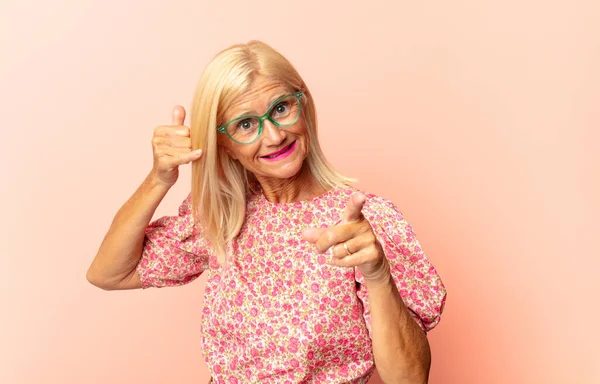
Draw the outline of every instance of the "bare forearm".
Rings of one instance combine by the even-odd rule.
[[[366,282],[368,291],[371,315],[372,340],[375,363],[382,379],[386,384],[397,383],[427,383],[431,359],[429,345],[425,334],[421,328],[417,325],[404,304],[392,278],[388,273],[389,278],[383,278],[377,281]]]
[[[93,284],[106,289],[111,289],[132,275],[140,259],[142,252],[145,230],[158,206],[170,188],[161,183],[150,173],[132,196],[118,211],[87,273],[88,280]]]

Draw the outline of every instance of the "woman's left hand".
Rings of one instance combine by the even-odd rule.
[[[341,223],[329,228],[307,228],[303,231],[303,235],[306,240],[316,245],[318,252],[322,253],[332,247],[332,253],[333,257],[329,264],[344,267],[357,267],[367,282],[383,282],[390,278],[390,269],[382,247],[376,237],[370,224],[361,211],[367,198],[361,193],[355,193],[349,200]]]

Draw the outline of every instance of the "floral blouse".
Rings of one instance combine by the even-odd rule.
[[[137,268],[144,288],[182,285],[190,282],[203,273],[208,273],[201,324],[204,356],[215,383],[366,383],[375,369],[372,349],[369,298],[363,278],[357,268],[331,266],[325,262],[332,253],[318,254],[314,245],[303,239],[301,230],[307,227],[330,227],[341,221],[348,199],[357,189],[351,186],[334,187],[313,199],[289,203],[271,203],[260,193],[252,195],[247,202],[246,218],[239,234],[229,247],[230,260],[227,266],[220,267],[207,241],[193,224],[190,195],[180,207],[178,216],[166,216],[154,221],[147,226],[143,255]],[[425,331],[429,331],[438,323],[445,304],[446,293],[443,283],[424,253],[411,227],[391,201],[366,193],[367,199],[362,211],[382,246],[391,267],[391,273],[403,300],[417,324]]]

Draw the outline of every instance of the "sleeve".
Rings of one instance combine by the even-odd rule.
[[[426,257],[412,228],[407,222],[400,211],[390,202],[367,194],[367,202],[363,208],[363,214],[370,223],[390,265],[391,274],[404,303],[419,326],[427,333],[439,323],[445,305],[446,295],[446,290],[436,270]],[[359,270],[355,267],[355,277],[358,284],[356,293],[363,304],[363,313],[370,335],[371,333],[371,325],[370,310],[367,287],[364,283],[364,279]]]
[[[194,224],[191,206],[191,195],[189,195],[180,206],[178,216],[164,216],[150,223],[146,228],[142,256],[137,266],[137,270],[142,284],[142,288],[176,286],[186,284],[196,279],[204,271],[208,268],[209,253],[210,249],[209,245]]]

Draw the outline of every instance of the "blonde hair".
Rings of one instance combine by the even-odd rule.
[[[303,117],[308,131],[309,151],[306,161],[312,174],[322,187],[328,188],[349,184],[355,181],[336,172],[327,161],[320,147],[317,137],[317,119],[314,101],[305,83],[290,62],[279,53],[265,43],[258,41],[251,41],[246,44],[236,44],[218,53],[208,65],[200,78],[194,94],[191,118],[191,137],[193,149],[203,149],[202,158],[192,163],[192,182],[191,195],[194,220],[212,246],[220,264],[226,263],[228,245],[238,234],[245,220],[246,202],[250,194],[254,191],[253,184],[257,182],[254,176],[250,173],[236,160],[230,158],[223,148],[217,145],[217,128],[223,121],[225,111],[231,106],[235,99],[246,92],[251,85],[254,78],[259,75],[288,87],[292,91],[302,91],[306,96],[303,100]]]

